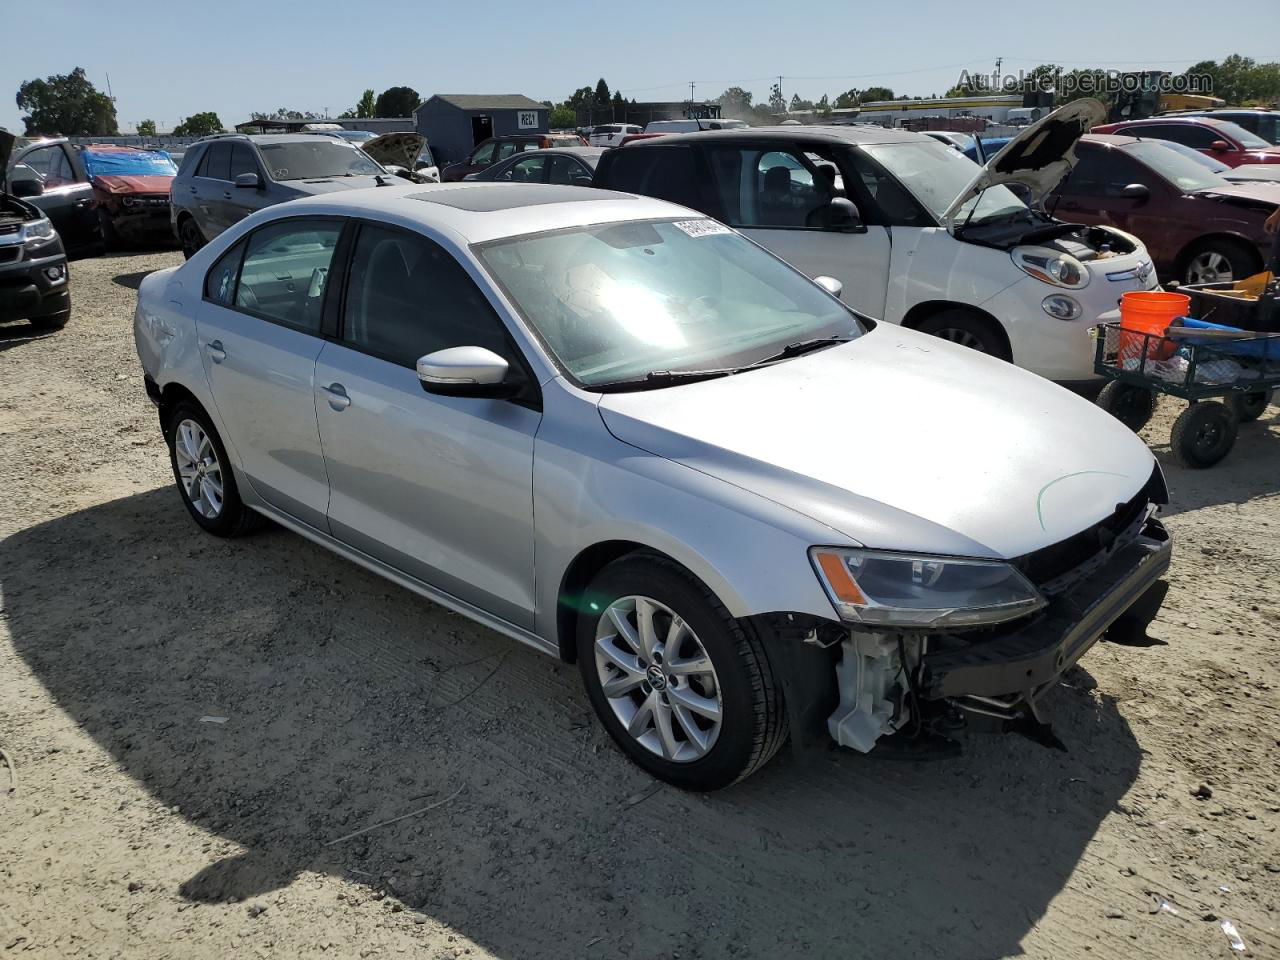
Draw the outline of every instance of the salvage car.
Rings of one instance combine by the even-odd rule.
[[[330,193],[263,210],[225,231],[182,266],[150,273],[141,283],[133,326],[147,393],[157,405],[178,494],[195,525],[218,537],[245,534],[267,517],[382,576],[545,653],[576,663],[597,716],[623,752],[652,775],[693,790],[721,788],[759,769],[791,735],[801,744],[818,735],[863,752],[887,738],[927,743],[972,717],[996,717],[1052,743],[1038,712],[1060,676],[1101,637],[1137,642],[1162,601],[1171,544],[1154,513],[1167,494],[1153,454],[1126,426],[1078,396],[994,358],[856,314],[835,296],[836,280],[813,282],[737,232],[686,208],[634,195],[555,185],[468,183]],[[858,410],[852,433],[817,412]]]
[[[1094,132],[1101,134],[1121,134],[1129,136],[1173,141],[1203,152],[1232,167],[1247,164],[1280,164],[1280,148],[1237,124],[1214,116],[1167,116],[1156,118],[1121,122],[1096,127]]]
[[[554,147],[589,146],[588,141],[576,133],[544,133],[491,137],[481,141],[465,159],[445,166],[441,172],[441,181],[454,182],[465,179],[468,175],[479,172],[518,153]]]
[[[466,180],[509,182],[531,182],[587,186],[591,186],[595,169],[606,148],[596,147],[566,147],[541,150],[515,155],[478,173],[467,175]]]
[[[1204,163],[1204,156],[1189,157],[1164,141],[1115,135],[1089,134],[1077,146],[1077,165],[1058,187],[1046,205],[1053,214],[1069,220],[1114,228],[1139,236],[1145,242],[1161,279],[1195,284],[1239,280],[1261,271],[1273,241],[1264,232],[1264,222],[1280,203],[1280,191],[1273,185],[1232,183]]]
[[[1141,240],[1115,228],[1063,223],[1043,213],[1042,201],[1072,166],[1076,139],[1106,115],[1099,101],[1081,99],[1028,126],[982,168],[926,135],[868,125],[779,127],[683,134],[631,144],[602,156],[594,185],[651,195],[690,206],[736,228],[810,276],[828,275],[842,282],[847,301],[861,313],[933,334],[1009,361],[1057,381],[1085,385],[1095,382],[1091,330],[1126,291],[1154,289],[1157,278]]]
[[[11,193],[7,175],[8,163],[15,144],[15,136],[0,129],[0,323],[26,319],[37,330],[55,330],[64,326],[70,318],[71,308],[67,259],[62,243],[50,219],[29,200],[39,195],[40,182],[33,179],[24,181],[21,190],[26,196]]]
[[[75,145],[63,138],[38,141],[15,151],[11,163],[38,174],[42,189],[34,203],[46,211],[71,248],[78,251],[102,246],[114,250],[134,243],[170,242],[169,217],[170,186],[177,169],[165,151],[110,144]]]
[[[360,149],[337,137],[301,134],[252,135],[217,134],[192,143],[172,184],[171,228],[188,258],[215,236],[257,210],[298,197],[396,183],[389,172]]]

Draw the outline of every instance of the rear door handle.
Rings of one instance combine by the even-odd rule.
[[[327,395],[327,399],[330,407],[336,412],[340,412],[350,406],[351,400],[343,386],[339,383],[333,383],[323,388]]]
[[[226,357],[226,352],[220,340],[214,340],[207,345],[207,349],[210,357],[215,363],[221,363]]]

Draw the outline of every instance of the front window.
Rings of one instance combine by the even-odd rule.
[[[1151,141],[1139,141],[1123,148],[1127,154],[1137,159],[1184,192],[1230,186],[1229,182],[1221,176],[1203,165],[1162,143]]]
[[[862,145],[862,149],[898,180],[921,203],[940,220],[960,193],[967,188],[979,172],[979,167],[960,153],[934,140]],[[1027,205],[1007,186],[998,184],[988,188],[960,208],[956,220],[974,224],[1000,219],[1012,219],[1030,214]]]
[[[1258,136],[1270,145],[1280,145],[1280,117],[1276,114],[1263,114],[1256,117],[1254,129]]]
[[[307,142],[259,143],[260,153],[271,178],[277,181],[289,181],[338,177],[372,176],[385,173],[383,168],[358,149],[337,138],[317,137]]]
[[[89,176],[175,176],[178,170],[167,152],[161,151],[130,150],[126,151],[103,151],[83,150],[81,157]]]
[[[741,366],[778,354],[787,345],[816,338],[858,336],[862,330],[852,313],[806,278],[730,229],[707,218],[681,221],[627,222],[582,227],[491,242],[477,248],[479,257],[564,369],[586,388],[642,378],[654,372],[696,371]]]

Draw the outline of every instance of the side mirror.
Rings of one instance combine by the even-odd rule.
[[[1215,140],[1210,145],[1210,150],[1217,152],[1227,152],[1231,150],[1231,147],[1229,143],[1223,140]]]
[[[820,276],[814,278],[814,282],[833,296],[838,299],[842,299],[843,284],[837,279],[826,275]]]
[[[235,177],[234,183],[237,188],[260,189],[262,186],[261,178],[258,173],[241,173]]]
[[[39,197],[43,192],[43,184],[37,179],[31,179],[25,178],[12,181],[11,190],[13,196],[20,198]]]
[[[859,232],[865,229],[859,210],[852,201],[844,197],[835,197],[828,203],[828,229],[846,232]]]
[[[424,390],[429,393],[447,396],[490,398],[503,398],[515,395],[521,389],[521,384],[507,380],[509,368],[507,361],[492,351],[479,346],[459,346],[436,351],[420,358],[416,365],[417,374]]]
[[[1149,199],[1150,191],[1146,185],[1139,183],[1130,183],[1123,187],[1120,192],[1120,197],[1141,203],[1145,203]]]

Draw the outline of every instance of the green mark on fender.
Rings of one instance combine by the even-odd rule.
[[[1127,475],[1106,471],[1086,470],[1068,474],[1051,481],[1042,487],[1037,498],[1037,515],[1042,530],[1047,530],[1044,521],[1042,511],[1042,503],[1045,492],[1054,485],[1064,480],[1084,475],[1103,475],[1123,478]]]

